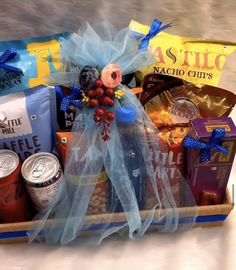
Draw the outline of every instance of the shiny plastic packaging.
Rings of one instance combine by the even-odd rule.
[[[61,60],[60,50],[61,50],[59,39],[68,37],[70,33],[63,33],[50,36],[22,40],[6,41],[0,41],[0,96],[25,90],[42,84],[46,84],[48,77],[51,73],[64,70],[64,67]]]

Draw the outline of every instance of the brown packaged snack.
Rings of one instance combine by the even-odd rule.
[[[158,95],[164,91],[170,89],[174,87],[183,85],[183,80],[171,76],[167,76],[158,74],[150,74],[146,76],[145,77],[143,81],[142,86],[143,91],[140,96],[140,102],[144,105],[154,97]]]
[[[56,146],[58,150],[62,163],[62,167],[66,166],[65,165],[66,157],[67,154],[67,150],[72,139],[72,132],[57,132],[57,139]]]
[[[108,210],[108,187],[109,189],[108,181],[108,177],[105,171],[102,171],[97,181],[95,189],[88,207],[88,211],[87,214],[90,215],[99,214],[103,214],[107,212]],[[63,168],[65,165],[66,160],[69,146],[72,142],[73,136],[73,132],[57,132],[57,148],[60,156],[61,158]],[[81,180],[83,179],[80,180],[88,184],[89,184],[87,180],[88,179]]]
[[[164,128],[159,130],[158,136],[167,144],[169,148],[173,148],[173,149],[177,147],[181,144],[182,144],[183,140],[187,134],[188,132],[188,127],[181,127],[175,126],[177,127]]]
[[[184,82],[182,85],[166,90],[161,89],[154,85],[149,94],[148,99],[146,98],[144,104],[147,112],[154,123],[158,128],[178,125],[180,126],[188,124],[190,120],[197,118],[220,117],[227,117],[236,103],[236,95],[229,91],[215,87],[206,85],[200,88],[190,83]],[[156,74],[151,74],[148,79],[150,82],[150,77],[156,78]],[[144,82],[143,88],[149,84]]]

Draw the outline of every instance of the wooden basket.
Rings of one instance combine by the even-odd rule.
[[[195,210],[190,207],[182,208],[178,208],[179,213],[179,217],[184,217],[188,216],[188,213],[192,213],[196,210],[197,215],[196,222],[195,226],[199,226],[203,227],[210,226],[218,226],[222,225],[233,208],[233,204],[230,197],[229,193],[227,192],[226,198],[224,203],[219,205],[203,206],[197,206]],[[35,228],[40,221],[28,221],[30,222],[25,222],[6,224],[0,224],[0,243],[14,243],[27,242],[27,233]],[[126,218],[125,213],[119,213],[112,216],[109,214],[96,215],[88,216],[86,219],[86,225],[92,226],[96,230],[108,221],[113,226],[119,225],[125,222]],[[158,229],[159,225],[155,224],[155,217],[161,216],[161,211],[156,211],[153,223],[151,227],[152,229],[154,228]],[[151,212],[147,210],[145,211],[141,211],[141,216],[144,220]],[[49,220],[47,223],[48,226],[53,223],[53,220]]]

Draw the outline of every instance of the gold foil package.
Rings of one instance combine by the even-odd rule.
[[[172,88],[168,90],[162,92],[158,95],[150,98],[148,102],[145,105],[146,110],[150,117],[154,123],[158,128],[171,126],[182,125],[188,125],[189,121],[196,118],[219,117],[224,117],[229,115],[234,106],[236,102],[236,95],[228,91],[223,89],[205,85],[206,86],[198,87],[189,83],[184,83],[183,85]]]
[[[159,137],[170,147],[172,147],[177,146],[181,144],[185,136],[187,135],[188,131],[188,127],[175,127],[173,128],[167,128],[161,129],[159,133],[158,132],[158,137]]]

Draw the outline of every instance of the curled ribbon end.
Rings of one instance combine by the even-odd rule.
[[[150,30],[148,34],[141,40],[141,43],[139,47],[139,51],[141,52],[145,52],[147,50],[151,39],[153,38],[161,32],[168,28],[172,26],[172,23],[166,24],[168,25],[160,26],[162,25],[162,21],[158,20],[159,19],[154,19],[154,20],[150,28]]]

